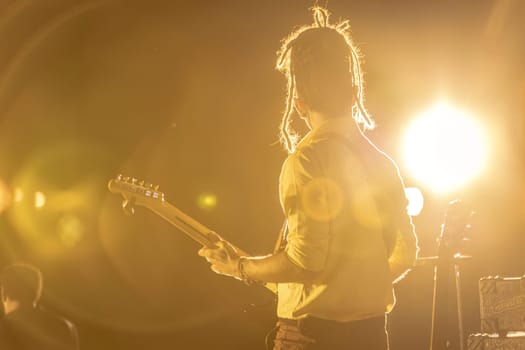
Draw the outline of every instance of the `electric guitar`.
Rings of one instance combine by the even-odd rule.
[[[125,213],[130,216],[134,214],[135,206],[141,206],[147,208],[167,221],[191,238],[203,246],[211,247],[214,246],[215,242],[210,233],[215,232],[183,212],[173,205],[166,201],[164,193],[159,191],[159,187],[133,178],[120,176],[110,180],[108,184],[109,191],[113,193],[122,195],[124,199],[122,203],[122,207]],[[264,287],[274,293],[277,293],[277,284],[265,283]],[[248,255],[247,253],[237,248],[239,255]]]

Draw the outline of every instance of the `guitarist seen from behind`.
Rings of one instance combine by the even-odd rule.
[[[233,245],[219,237],[215,246],[202,248],[199,252],[211,265],[214,272],[250,282],[278,283],[277,330],[273,349],[355,349],[386,350],[388,346],[385,315],[391,311],[394,304],[393,284],[402,278],[413,265],[418,251],[417,240],[411,220],[406,211],[407,202],[401,177],[393,160],[377,148],[364,134],[364,130],[373,128],[374,123],[363,104],[363,84],[358,52],[350,38],[348,21],[330,24],[328,10],[317,6],[313,9],[314,23],[294,31],[284,42],[276,66],[288,79],[288,92],[286,108],[280,128],[282,141],[289,154],[282,167],[279,186],[281,204],[285,215],[287,226],[280,249],[266,256],[242,256]],[[311,130],[301,139],[290,126],[293,113],[298,114]]]

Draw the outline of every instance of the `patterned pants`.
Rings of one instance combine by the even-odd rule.
[[[303,320],[294,320],[280,319],[277,324],[273,350],[388,350],[388,339],[386,329],[386,319],[382,317],[343,323],[339,322],[310,318]]]

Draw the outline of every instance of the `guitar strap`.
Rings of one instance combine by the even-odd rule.
[[[279,232],[279,235],[274,247],[273,253],[275,254],[283,250],[286,244],[286,238],[288,226],[287,224],[287,220],[285,219]]]

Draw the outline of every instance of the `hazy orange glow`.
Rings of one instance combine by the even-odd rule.
[[[0,181],[0,213],[1,213],[7,209],[11,203],[11,194],[7,185],[1,180]]]
[[[14,202],[20,202],[22,201],[24,197],[24,193],[22,189],[18,187],[14,189]]]
[[[277,180],[286,154],[277,143],[279,121],[286,103],[286,80],[275,70],[276,52],[284,36],[298,26],[312,22],[310,7],[317,1],[237,1],[48,1],[0,0],[0,180],[0,263],[23,259],[37,264],[45,274],[43,306],[63,314],[79,326],[82,349],[263,349],[264,337],[275,321],[274,305],[261,290],[215,276],[196,253],[199,246],[158,217],[138,206],[134,217],[123,215],[120,200],[107,192],[107,180],[121,173],[160,185],[170,202],[245,250],[261,255],[271,252],[283,220]],[[396,161],[407,188],[408,209],[413,218],[423,256],[436,255],[436,240],[447,202],[460,194],[478,214],[472,230],[472,260],[465,261],[464,283],[466,330],[479,332],[478,280],[482,276],[524,274],[525,177],[525,0],[364,1],[325,0],[334,20],[349,18],[354,39],[363,58],[366,105],[378,125],[366,135]],[[433,275],[430,267],[417,267],[397,289],[398,303],[391,318],[392,349],[426,349],[428,341]],[[371,194],[356,191],[353,203],[343,203],[363,225],[375,225],[376,214]],[[325,220],[336,215],[343,205],[331,211],[312,200],[306,203],[313,216]],[[450,105],[431,108],[436,96],[448,96]],[[303,121],[294,115],[294,128],[304,136]],[[413,118],[414,123],[402,145],[402,136]],[[333,197],[339,196],[335,188],[329,188]]]

